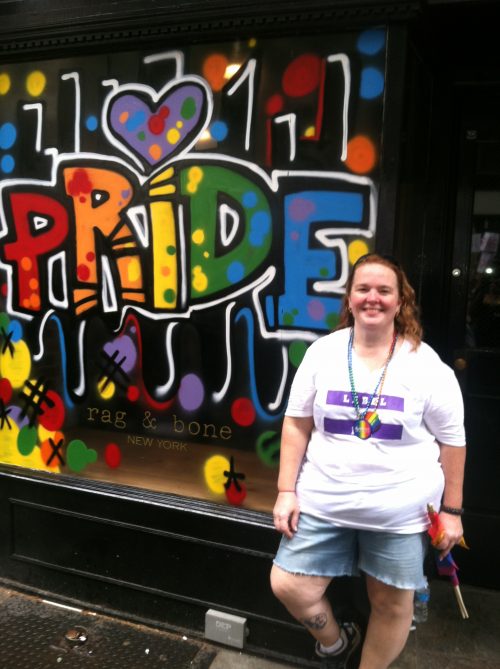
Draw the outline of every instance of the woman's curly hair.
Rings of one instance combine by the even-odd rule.
[[[388,267],[396,274],[401,306],[395,318],[395,328],[398,333],[411,341],[415,350],[420,345],[423,331],[419,316],[419,309],[416,303],[415,292],[408,281],[407,277],[397,260],[390,256],[374,253],[370,253],[360,257],[353,266],[346,284],[346,291],[344,297],[338,326],[334,329],[337,329],[354,326],[354,318],[349,309],[348,299],[351,291],[356,270],[364,264],[378,264]]]

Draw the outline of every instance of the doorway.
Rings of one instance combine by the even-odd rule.
[[[468,450],[464,494],[465,517],[464,527],[471,550],[458,556],[466,581],[486,587],[500,588],[500,573],[492,567],[500,562],[500,274],[500,89],[482,91],[469,91],[464,99],[459,141],[460,151],[458,170],[453,252],[451,272],[450,309],[448,349],[463,391]]]

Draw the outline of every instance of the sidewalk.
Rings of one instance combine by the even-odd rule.
[[[0,669],[52,669],[60,667],[74,669],[222,669],[273,669],[296,668],[302,664],[273,662],[264,658],[206,642],[202,639],[154,629],[83,610],[75,609],[7,588],[0,588],[0,622],[1,628]],[[411,634],[404,652],[390,669],[500,669],[500,592],[462,586],[462,592],[470,617],[467,621],[461,619],[451,585],[445,582],[437,581],[431,583],[431,603],[428,622],[419,626]]]

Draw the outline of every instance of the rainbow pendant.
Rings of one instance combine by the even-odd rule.
[[[369,411],[365,414],[364,418],[370,425],[372,433],[376,432],[381,426],[381,422],[379,417],[376,411]]]
[[[363,440],[367,439],[371,436],[372,432],[372,428],[370,424],[366,419],[360,419],[354,422],[353,429],[354,435]]]

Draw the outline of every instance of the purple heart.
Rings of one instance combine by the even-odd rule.
[[[113,136],[136,156],[147,166],[154,167],[193,145],[203,130],[208,112],[206,89],[199,82],[177,82],[167,88],[156,101],[143,88],[138,92],[130,93],[131,89],[121,88],[111,102],[109,109],[109,127]]]

